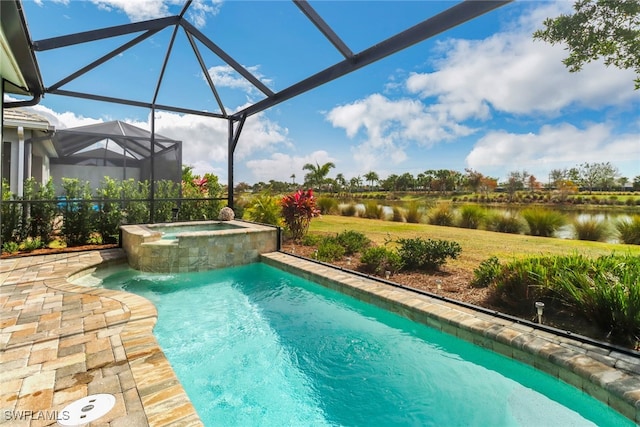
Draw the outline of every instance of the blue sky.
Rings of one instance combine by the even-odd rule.
[[[640,91],[633,91],[634,72],[591,63],[581,73],[569,73],[561,62],[566,55],[562,47],[533,41],[531,35],[544,19],[570,10],[572,2],[518,1],[247,119],[236,153],[235,182],[290,181],[292,173],[302,182],[304,163],[336,163],[330,177],[340,172],[348,179],[374,170],[381,177],[409,172],[415,175],[429,169],[473,169],[503,180],[510,171],[528,170],[544,183],[551,169],[571,167],[584,162],[611,162],[630,180],[640,172]],[[195,2],[186,18],[275,92],[342,60],[341,56],[290,1],[202,1]],[[183,0],[134,1],[123,0],[57,1],[23,1],[31,37],[36,40],[179,13]],[[309,1],[353,52],[358,52],[455,4],[449,1]],[[104,95],[151,101],[171,31],[167,29],[62,88],[70,90],[93,91]],[[197,173],[213,172],[226,182],[227,122],[221,120],[157,111],[156,132],[183,141],[183,163],[194,166]],[[157,102],[196,109],[220,111],[183,33],[178,36]],[[149,110],[47,94],[35,111],[48,117],[58,129],[117,119],[149,129]],[[37,53],[46,87],[134,37],[123,36],[112,40]],[[212,53],[204,53],[205,63],[228,111],[238,110],[264,97]]]

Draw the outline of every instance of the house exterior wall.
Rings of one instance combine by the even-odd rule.
[[[119,181],[123,179],[123,168],[118,166],[98,166],[55,164],[51,164],[51,174],[56,191],[56,196],[64,195],[64,190],[62,186],[62,178],[76,178],[82,181],[88,181],[93,192],[100,186],[105,177],[110,177]],[[140,177],[140,169],[127,167],[126,170],[126,179],[132,178],[137,181]]]

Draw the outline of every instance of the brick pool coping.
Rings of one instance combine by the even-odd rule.
[[[44,426],[57,424],[50,417],[72,402],[90,394],[109,393],[116,397],[115,408],[91,425],[116,427],[159,426],[194,426],[203,425],[152,333],[157,317],[157,310],[147,299],[124,292],[73,285],[70,280],[93,272],[96,268],[125,262],[126,257],[121,249],[50,255],[0,260],[0,385],[0,424],[15,426]],[[261,255],[262,261],[398,313],[404,316],[532,365],[579,388],[606,403],[635,422],[640,423],[640,358],[537,330],[530,327],[391,286],[337,269],[278,252]]]

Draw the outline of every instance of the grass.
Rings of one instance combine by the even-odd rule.
[[[500,233],[482,230],[468,229],[421,224],[403,223],[387,221],[328,215],[312,219],[309,232],[334,235],[338,231],[353,230],[363,233],[378,245],[383,245],[386,241],[419,236],[425,238],[451,240],[458,242],[462,247],[462,252],[457,259],[449,261],[448,265],[460,267],[472,272],[483,261],[492,256],[496,256],[502,263],[529,256],[552,255],[564,255],[575,252],[591,257],[611,254],[612,251],[640,256],[640,246],[632,245],[530,236]]]

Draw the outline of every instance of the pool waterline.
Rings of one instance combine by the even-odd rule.
[[[606,402],[619,412],[638,422],[638,414],[640,387],[637,375],[619,370],[627,364],[628,369],[638,371],[638,366],[633,367],[634,358],[622,357],[615,363],[608,362],[620,356],[613,353],[605,354],[565,337],[555,338],[550,334],[533,331],[528,327],[511,323],[502,319],[492,319],[484,315],[475,315],[445,302],[421,298],[398,289],[389,289],[389,286],[353,276],[347,273],[311,262],[293,258],[283,253],[272,253],[262,255],[262,260],[303,276],[312,277],[314,281],[352,295],[364,301],[368,301],[435,328],[529,364],[579,388]],[[590,356],[605,360],[609,365],[598,362]],[[428,311],[428,316],[418,313]]]

